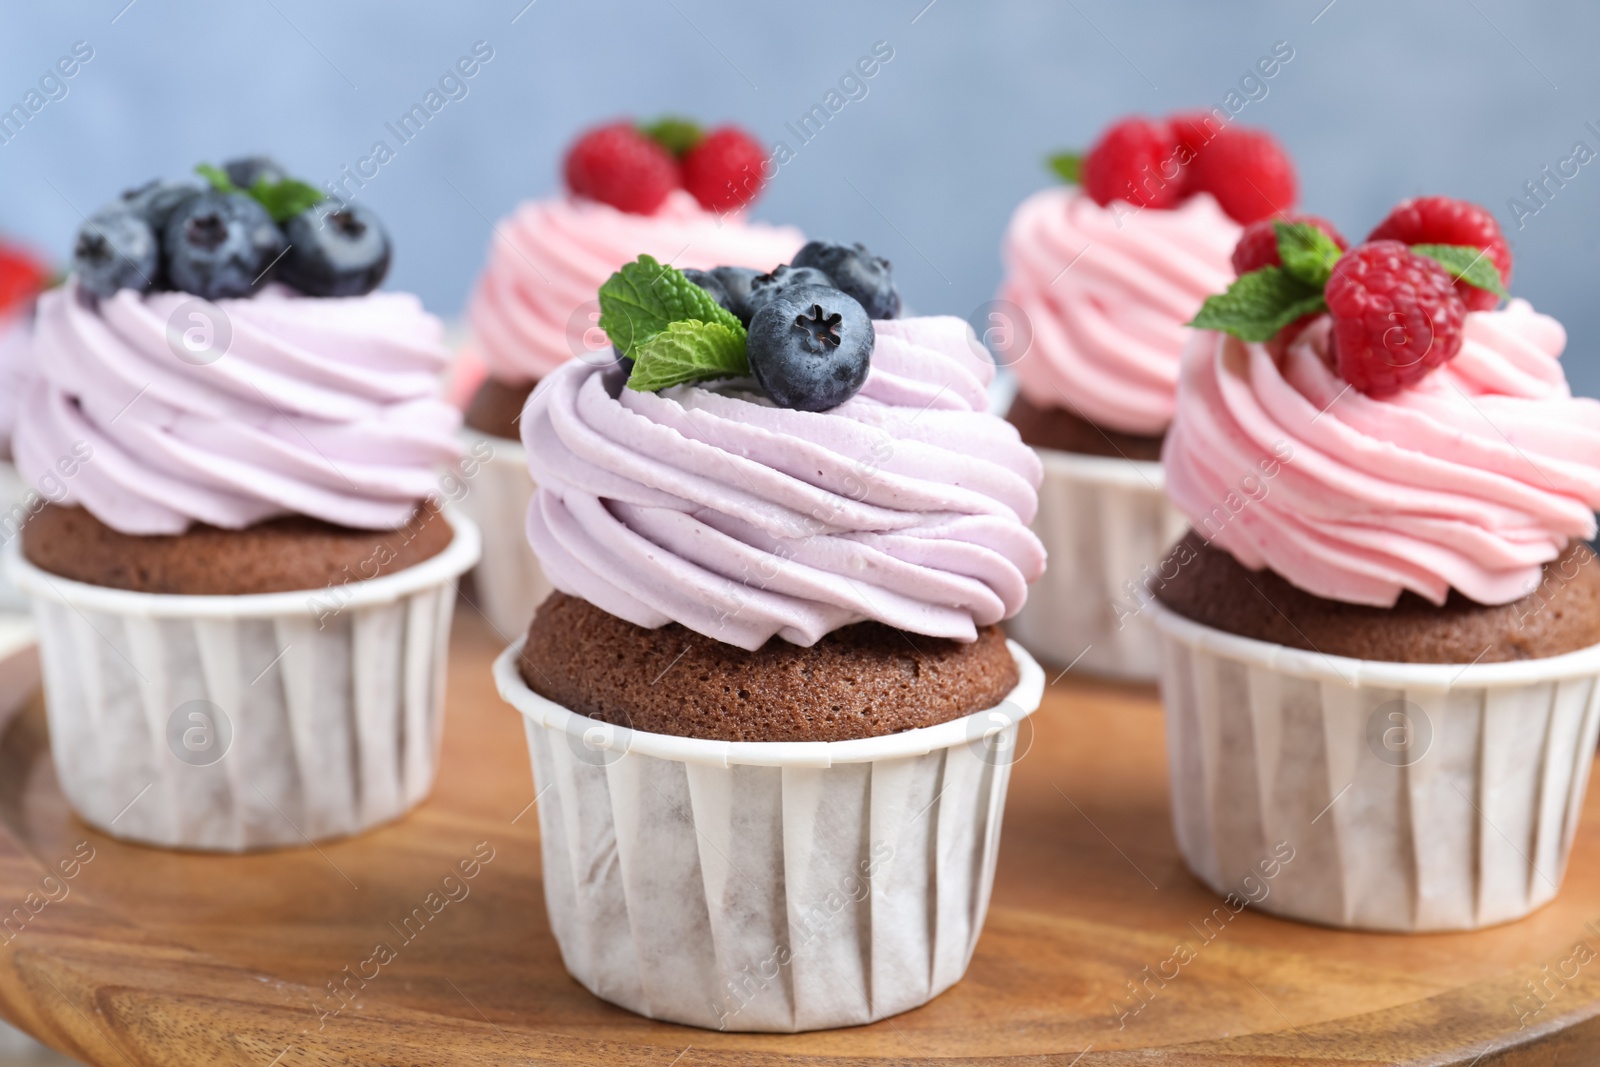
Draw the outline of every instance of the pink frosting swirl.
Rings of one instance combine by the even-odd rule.
[[[1032,330],[1032,346],[1014,366],[1023,393],[1038,406],[1064,408],[1098,425],[1132,434],[1159,435],[1172,420],[1180,354],[1192,330],[1185,326],[1209,294],[1222,291],[1233,278],[1230,257],[1241,231],[1208,194],[1197,194],[1171,210],[1142,209],[1122,201],[1103,208],[1076,188],[1056,187],[1034,194],[1017,207],[1002,247],[1007,273],[999,295],[1024,311]]]
[[[511,385],[540,379],[570,359],[605,346],[597,327],[597,290],[621,265],[644,253],[683,269],[706,269],[720,265],[754,267],[765,271],[789,260],[805,241],[799,230],[746,221],[739,213],[721,216],[704,210],[689,193],[676,189],[654,215],[630,214],[601,203],[564,196],[525,203],[498,227],[485,269],[470,300],[468,318],[477,351],[492,376]]]
[[[232,343],[207,363],[176,341],[186,330],[207,328],[207,320],[191,317],[202,305],[186,292],[122,293],[91,306],[72,282],[40,299],[35,341],[37,373],[21,412],[14,440],[18,468],[35,485],[86,444],[93,454],[66,483],[65,503],[80,504],[113,529],[134,535],[179,534],[195,522],[237,529],[280,514],[303,514],[348,527],[382,529],[401,527],[436,485],[436,468],[457,458],[458,412],[438,396],[438,377],[449,361],[440,323],[411,294],[377,293],[355,298],[306,298],[274,286],[250,299],[217,301]]]
[[[869,381],[855,398],[824,414],[775,408],[744,382],[712,388],[681,386],[655,394],[627,390],[619,373],[574,361],[549,375],[533,394],[522,418],[523,438],[538,491],[528,517],[528,537],[554,585],[636,625],[654,628],[673,621],[722,642],[753,650],[774,635],[805,646],[840,626],[871,619],[911,632],[970,641],[983,626],[1016,614],[1044,565],[1044,549],[1028,527],[1036,508],[1042,464],[1007,423],[987,413],[986,388],[994,368],[962,319],[935,317],[879,322]]]
[[[1352,603],[1391,606],[1404,589],[1441,604],[1452,587],[1481,604],[1507,604],[1537,587],[1543,564],[1557,557],[1573,538],[1593,538],[1600,501],[1600,400],[1572,397],[1559,361],[1566,339],[1561,325],[1517,299],[1500,311],[1469,313],[1461,352],[1453,361],[1395,395],[1376,399],[1348,387],[1329,367],[1329,320],[1316,321],[1291,347],[1280,367],[1264,347],[1212,332],[1197,332],[1185,353],[1178,408],[1164,451],[1168,493],[1200,530],[1253,570],[1267,567],[1314,595]]]

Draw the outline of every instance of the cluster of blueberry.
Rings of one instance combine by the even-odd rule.
[[[220,169],[199,167],[211,185],[156,180],[126,193],[94,214],[78,232],[72,263],[82,291],[104,298],[123,290],[175,289],[209,299],[248,297],[273,279],[313,296],[358,296],[375,290],[388,272],[391,256],[390,237],[372,211],[356,204],[342,204],[332,211],[318,190],[291,177],[272,159],[260,156],[231,160]]]
[[[683,273],[742,321],[748,329],[747,356],[752,373],[768,396],[780,407],[811,411],[829,410],[854,396],[866,381],[875,340],[871,320],[897,318],[902,302],[892,279],[890,263],[861,246],[811,241],[790,262],[764,274],[748,268],[723,266],[709,271],[688,270]]]

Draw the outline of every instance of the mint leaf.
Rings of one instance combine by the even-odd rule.
[[[248,191],[249,195],[261,203],[275,222],[281,223],[322,202],[326,195],[310,184],[290,178],[274,183],[262,176]]]
[[[1226,332],[1246,341],[1261,342],[1269,340],[1282,328],[1302,316],[1326,309],[1321,286],[1310,284],[1280,267],[1269,267],[1247,273],[1234,281],[1225,293],[1209,296],[1189,326]]]
[[[234,184],[227,174],[219,168],[211,165],[202,163],[195,167],[195,171],[207,180],[215,191],[226,193],[241,192]]]
[[[1060,153],[1047,158],[1047,165],[1061,178],[1066,182],[1073,184],[1082,184],[1083,155],[1074,153]]]
[[[1274,222],[1279,255],[1283,268],[1294,277],[1318,288],[1324,286],[1330,277],[1334,265],[1343,253],[1331,237],[1313,224]]]
[[[1413,252],[1438,261],[1452,276],[1478,288],[1484,289],[1502,298],[1510,298],[1499,272],[1487,254],[1477,247],[1435,244],[1421,244],[1410,246]]]
[[[671,116],[666,116],[653,123],[642,125],[639,130],[653,140],[660,144],[676,157],[681,157],[701,141],[704,135],[701,127],[692,120]]]
[[[195,169],[218,193],[243,193],[258,201],[276,223],[282,223],[324,200],[325,194],[309,184],[289,177],[275,183],[262,176],[248,191],[236,186],[226,172],[210,164],[198,164]]]
[[[706,322],[690,319],[671,323],[662,331],[633,351],[635,363],[627,384],[630,389],[643,392],[653,392],[679,384],[711,378],[744,376],[750,373],[746,353],[746,341],[743,328],[733,329],[720,322]]]
[[[708,293],[687,279],[680,270],[661,264],[649,255],[641,255],[634,263],[625,264],[602,285],[599,291],[600,315],[599,324],[622,355],[627,356],[675,322],[689,320],[722,325],[734,332],[742,343],[745,337],[744,326]]]

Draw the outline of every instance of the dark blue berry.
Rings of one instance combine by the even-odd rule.
[[[750,294],[746,302],[752,317],[780,290],[802,285],[836,288],[828,275],[819,270],[788,265],[780,265],[767,274],[759,275],[752,279]]]
[[[202,191],[198,186],[188,183],[163,181],[158,179],[122,194],[121,205],[142,216],[158,235],[162,233],[173,212]]]
[[[258,180],[264,178],[273,185],[289,178],[286,170],[272,158],[267,156],[249,156],[228,161],[223,166],[223,170],[236,187],[247,191],[253,187]]]
[[[859,392],[868,377],[875,340],[873,323],[860,303],[836,288],[810,284],[780,288],[754,316],[749,327],[747,354],[752,373],[767,395],[780,407],[806,411],[824,411],[839,406]]]
[[[901,311],[901,299],[892,279],[890,263],[885,259],[874,255],[859,243],[849,246],[811,240],[793,259],[793,265],[815,268],[827,274],[834,285],[860,302],[873,319],[895,319]]]
[[[291,247],[276,271],[279,279],[311,296],[361,296],[376,289],[389,271],[392,249],[388,234],[374,213],[359,204],[348,204],[330,212],[325,204],[310,208],[287,221],[284,228]]]
[[[73,268],[83,289],[98,296],[109,297],[124,288],[142,292],[152,288],[160,270],[160,248],[154,231],[142,216],[125,206],[117,205],[98,211],[78,232],[73,255]]]
[[[682,272],[688,280],[711,295],[720,305],[731,313],[735,311],[731,298],[719,279],[709,272],[690,268]]]
[[[747,326],[755,309],[750,304],[752,288],[755,279],[761,275],[760,271],[752,268],[732,266],[717,266],[708,273],[716,279],[730,300],[728,307],[740,320]]]
[[[265,283],[268,272],[285,249],[285,237],[262,205],[245,194],[208,191],[195,196],[173,213],[164,232],[164,253],[167,277],[174,288],[208,299],[250,296]]]

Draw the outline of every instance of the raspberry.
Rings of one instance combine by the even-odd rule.
[[[658,209],[671,191],[681,185],[678,164],[667,150],[626,121],[592,129],[582,134],[569,151],[564,164],[565,182],[574,194],[592,199],[634,214],[650,214]]]
[[[747,133],[733,126],[725,126],[710,132],[682,157],[683,184],[707,210],[732,210],[748,205],[759,193],[764,183],[763,169],[767,155],[757,141]]]
[[[1182,197],[1182,175],[1174,172],[1177,168],[1174,156],[1177,146],[1170,127],[1164,122],[1135,117],[1122,120],[1110,127],[1085,157],[1083,168],[1083,189],[1098,205],[1105,206],[1117,198],[1151,208],[1164,209],[1174,207]]]
[[[1386,239],[1397,240],[1409,245],[1420,244],[1466,245],[1482,249],[1498,270],[1504,285],[1509,285],[1512,267],[1512,255],[1498,224],[1490,212],[1477,204],[1442,196],[1432,196],[1404,200],[1368,236],[1367,241]],[[1492,293],[1456,279],[1456,288],[1469,310],[1491,310],[1498,304],[1498,298]]]
[[[1339,374],[1354,387],[1374,397],[1392,393],[1418,380],[1459,353],[1466,309],[1455,289],[1451,275],[1437,262],[1413,252],[1400,241],[1382,240],[1365,243],[1343,256],[1335,266],[1324,295],[1333,319],[1333,348]]]
[[[1295,204],[1298,189],[1294,168],[1285,151],[1273,136],[1264,131],[1230,127],[1221,130],[1200,149],[1190,165],[1186,188],[1191,192],[1209,192],[1232,219],[1245,225],[1287,210]]]
[[[48,277],[46,269],[37,261],[26,253],[13,247],[0,246],[0,314],[5,314],[34,297],[46,284]]]
[[[1342,251],[1349,249],[1348,242],[1331,223],[1320,217],[1302,213],[1290,212],[1283,215],[1260,220],[1251,224],[1244,229],[1230,259],[1237,276],[1266,267],[1281,265],[1275,223],[1281,221],[1287,223],[1306,223],[1316,226],[1332,239]]]

